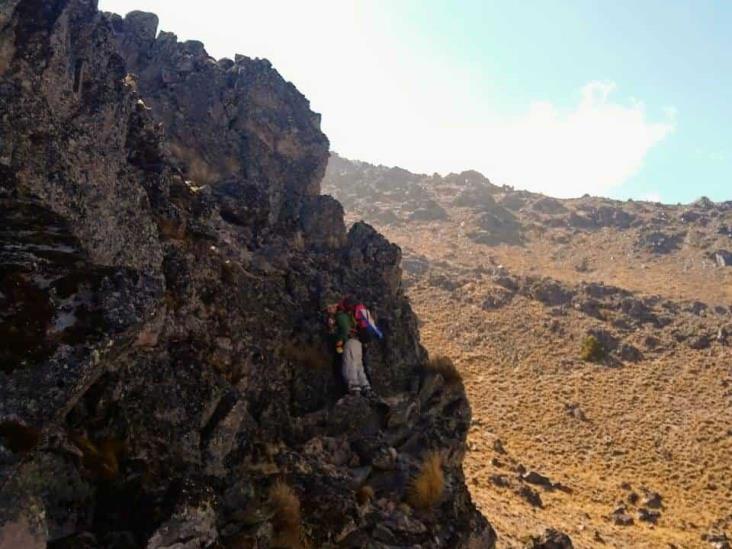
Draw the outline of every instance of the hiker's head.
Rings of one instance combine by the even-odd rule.
[[[338,310],[339,306],[337,303],[333,303],[326,306],[326,309],[325,309],[328,314],[335,314]]]
[[[342,300],[340,304],[341,308],[346,311],[352,312],[358,303],[353,298],[352,296],[345,296]]]

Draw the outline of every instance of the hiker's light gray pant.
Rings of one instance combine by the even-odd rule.
[[[361,342],[355,338],[351,338],[345,343],[343,357],[343,375],[349,391],[354,390],[371,388],[364,371],[363,358],[363,351]]]

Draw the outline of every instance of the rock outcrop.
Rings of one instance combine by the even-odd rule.
[[[94,0],[8,0],[0,8],[0,334],[0,544],[19,542],[26,547],[165,547],[266,546],[367,547],[493,547],[496,535],[470,501],[461,467],[471,412],[462,389],[421,368],[428,357],[419,342],[416,319],[401,289],[400,250],[362,222],[346,232],[341,205],[318,191],[328,157],[328,142],[305,98],[263,59],[213,60],[198,42],[179,43],[173,34],[159,33],[154,15],[135,12],[124,18],[98,12]],[[366,350],[368,369],[382,402],[342,395],[320,314],[326,302],[350,293],[369,303],[387,337]],[[408,505],[413,480],[429,452],[438,452],[444,478],[443,491],[427,510]]]

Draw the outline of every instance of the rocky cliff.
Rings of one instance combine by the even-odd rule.
[[[0,547],[406,547],[493,547],[494,532],[470,501],[461,467],[471,413],[462,387],[423,367],[428,358],[419,341],[416,319],[401,288],[400,249],[360,222],[346,232],[341,204],[318,192],[328,157],[328,142],[305,98],[264,60],[210,58],[200,42],[178,42],[173,34],[157,31],[156,17],[136,12],[124,17],[99,13],[94,0],[5,0],[0,8],[0,503]],[[383,403],[343,394],[323,328],[322,306],[345,293],[368,302],[387,336],[366,350],[369,373]],[[430,469],[441,483],[434,502],[415,504],[415,477]]]

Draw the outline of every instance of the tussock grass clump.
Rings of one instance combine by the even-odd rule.
[[[283,481],[276,481],[269,490],[269,503],[274,514],[272,519],[275,535],[272,546],[292,549],[302,549],[304,545],[301,540],[302,530],[301,505],[299,498],[293,489]]]
[[[582,342],[580,353],[580,357],[583,361],[590,362],[601,362],[605,357],[605,350],[602,344],[595,336],[589,335]]]
[[[282,349],[282,356],[286,359],[302,366],[313,369],[317,369],[328,366],[331,362],[331,357],[325,352],[321,346],[309,344],[287,343]]]
[[[375,494],[374,490],[371,486],[367,485],[362,485],[358,490],[356,494],[356,498],[359,505],[364,505],[373,499]]]
[[[442,456],[437,452],[429,452],[424,458],[418,474],[413,478],[408,490],[407,497],[407,501],[410,506],[416,509],[428,509],[435,505],[441,498],[443,494],[445,486],[445,482],[444,473],[442,467],[443,463]]]
[[[451,359],[445,356],[438,356],[430,359],[425,365],[426,369],[435,373],[440,374],[448,385],[462,383],[462,377]]]

